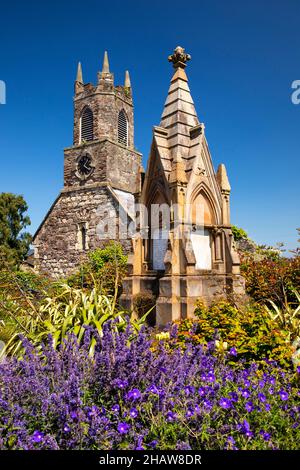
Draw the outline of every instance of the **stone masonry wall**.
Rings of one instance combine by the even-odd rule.
[[[86,187],[91,184],[107,181],[111,183],[111,186],[128,192],[135,193],[140,190],[140,177],[141,155],[134,151],[119,144],[111,142],[108,140],[103,140],[65,149],[64,176],[64,187],[77,186]],[[87,154],[92,157],[92,165],[94,169],[93,173],[86,180],[80,180],[77,176],[77,163],[81,156]]]
[[[118,229],[114,231],[112,227],[118,227],[116,220],[119,210],[117,202],[107,187],[100,187],[93,189],[85,189],[62,193],[47,216],[35,238],[35,267],[39,272],[43,272],[53,277],[59,277],[68,275],[76,270],[81,262],[86,259],[87,251],[93,250],[106,244],[107,240],[116,238],[118,234]],[[82,225],[86,227],[86,251],[82,251],[79,241],[79,232]],[[128,238],[120,241],[128,254],[131,250],[131,240]],[[103,238],[99,239],[97,232],[97,226],[104,233]]]
[[[115,90],[113,89],[109,92],[99,92],[96,88],[92,88],[90,92],[86,91],[77,97],[74,102],[74,134],[73,141],[74,145],[78,145],[80,142],[80,118],[83,110],[87,105],[93,113],[94,140],[106,137],[117,142],[118,132],[118,115],[121,110],[124,109],[128,120],[128,145],[132,150],[134,147],[134,122],[132,101],[128,99],[124,96],[123,99],[119,94],[115,94]]]

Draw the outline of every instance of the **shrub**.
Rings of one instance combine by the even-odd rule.
[[[248,239],[248,235],[245,230],[236,226],[232,225],[231,229],[232,229],[233,236],[235,241],[238,241],[242,239]]]
[[[212,354],[211,345],[206,349],[202,346],[189,344],[186,350],[177,349],[169,350],[165,341],[161,343],[158,351],[154,351],[145,331],[140,331],[136,340],[129,341],[133,333],[129,328],[119,334],[106,323],[102,338],[98,337],[93,360],[88,354],[90,340],[88,331],[82,347],[70,336],[57,351],[49,346],[40,354],[29,344],[25,342],[26,354],[22,360],[9,359],[6,363],[0,365],[0,449],[203,449],[298,449],[300,441],[298,380],[292,372],[283,371],[272,362],[267,363],[268,367],[264,373],[253,362],[248,368],[241,370],[232,367]],[[170,336],[175,337],[177,332],[173,329]]]
[[[277,323],[271,319],[263,307],[257,304],[250,305],[238,309],[225,301],[221,301],[208,307],[199,302],[195,310],[196,320],[189,319],[185,320],[179,324],[179,339],[183,344],[187,341],[191,341],[195,343],[206,344],[211,341],[218,341],[222,348],[223,342],[228,349],[234,348],[235,354],[232,358],[236,361],[243,358],[245,361],[271,359],[278,361],[283,366],[291,366],[291,361],[292,349],[289,341],[289,337],[288,333],[278,327]]]
[[[68,282],[69,286],[78,287],[93,288],[95,284],[104,294],[115,295],[116,287],[120,290],[122,282],[127,270],[127,256],[123,253],[123,249],[120,243],[110,241],[104,248],[100,248],[93,251],[88,254],[88,261],[82,265],[77,273],[69,277]]]
[[[275,302],[281,306],[284,306],[286,302],[296,302],[296,298],[293,292],[293,289],[300,291],[300,255],[293,258],[279,258],[276,260],[264,259],[259,261],[255,261],[251,259],[244,259],[241,265],[241,272],[246,281],[246,291],[256,302],[264,303],[268,300]]]

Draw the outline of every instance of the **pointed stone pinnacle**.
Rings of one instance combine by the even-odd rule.
[[[81,62],[78,63],[77,72],[76,81],[83,84],[82,68],[81,63]]]
[[[109,66],[108,55],[107,51],[105,51],[104,56],[102,69],[102,73],[110,73]]]
[[[131,84],[129,72],[127,69],[125,73],[125,78],[124,87],[127,88],[131,88]]]
[[[220,164],[218,168],[216,178],[217,176],[217,180],[222,191],[230,192],[231,191],[231,187],[228,178],[226,168],[224,164]]]

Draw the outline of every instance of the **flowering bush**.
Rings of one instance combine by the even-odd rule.
[[[246,291],[252,298],[258,302],[264,303],[270,300],[283,307],[287,302],[297,302],[294,292],[295,289],[300,291],[300,255],[290,258],[283,258],[279,257],[277,260],[267,259],[256,261],[250,258],[242,258],[241,271],[246,281]]]
[[[260,370],[254,362],[243,370],[231,367],[224,359],[220,360],[213,353],[211,343],[206,349],[201,345],[188,344],[185,350],[167,348],[168,341],[159,341],[157,348],[153,348],[147,332],[143,328],[133,340],[130,326],[123,332],[117,333],[110,323],[105,323],[102,338],[98,337],[93,359],[88,354],[91,331],[87,330],[84,343],[80,346],[74,337],[69,336],[58,350],[53,349],[51,340],[41,355],[29,342],[25,341],[26,354],[22,360],[10,358],[0,365],[0,449],[228,449],[297,449],[300,440],[298,379],[291,371],[283,371],[273,362],[269,362],[267,371]],[[177,332],[174,327],[170,333],[171,341],[176,339]]]
[[[203,303],[199,302],[195,310],[196,320],[190,319],[185,320],[179,323],[179,334],[178,336],[179,344],[185,344],[187,340],[196,343],[206,344],[214,339],[218,341],[221,347],[224,342],[228,349],[233,347],[236,351],[236,360],[243,359],[248,361],[255,360],[273,359],[277,361],[283,366],[291,367],[292,348],[289,339],[289,335],[287,331],[283,330],[278,326],[277,322],[273,321],[264,308],[257,304],[236,308],[226,301],[221,301],[213,304],[207,308]]]

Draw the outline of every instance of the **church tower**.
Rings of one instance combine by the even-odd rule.
[[[114,74],[110,71],[108,55],[105,51],[102,70],[97,74],[97,84],[84,83],[82,68],[79,62],[75,81],[73,145],[64,150],[64,186],[36,233],[34,239],[36,269],[54,276],[66,275],[74,271],[85,258],[87,252],[101,246],[110,239],[119,239],[128,253],[131,249],[131,240],[120,232],[120,219],[125,220],[124,230],[126,233],[126,218],[129,223],[133,216],[134,196],[141,191],[141,154],[134,149],[134,119],[132,91],[129,73],[126,70],[124,86],[114,86]]]

